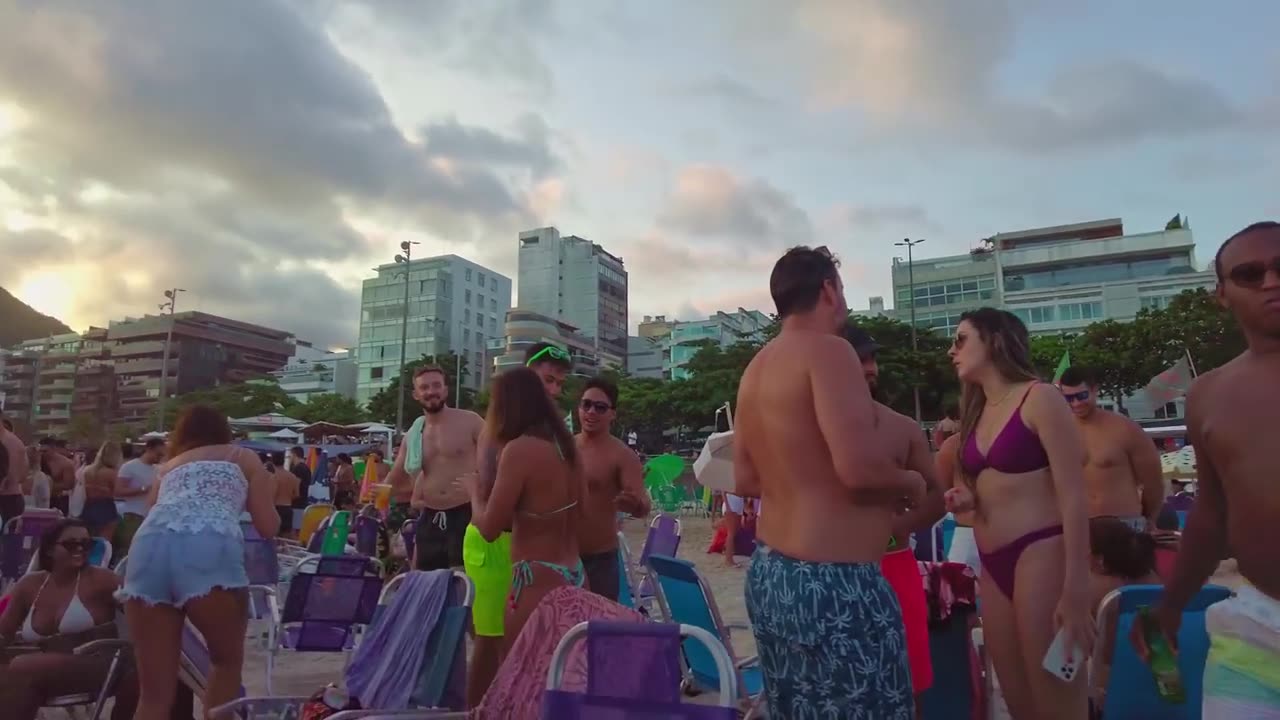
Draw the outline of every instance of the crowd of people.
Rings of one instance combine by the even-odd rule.
[[[1014,314],[988,307],[963,314],[948,354],[963,388],[960,404],[927,440],[916,422],[875,401],[878,344],[850,322],[837,261],[825,248],[797,247],[777,261],[769,281],[782,331],[753,358],[739,384],[733,453],[735,496],[755,523],[756,543],[743,587],[772,717],[914,718],[933,679],[926,600],[909,538],[951,512],[958,525],[950,553],[977,573],[984,638],[1005,702],[1014,718],[1084,718],[1089,711],[1089,672],[1064,680],[1042,669],[1046,652],[1060,635],[1069,656],[1087,659],[1115,633],[1095,638],[1096,610],[1105,594],[1125,584],[1157,582],[1155,551],[1165,490],[1157,449],[1134,421],[1098,406],[1098,382],[1087,368],[1069,368],[1055,385],[1041,381],[1031,366],[1028,330]],[[0,619],[0,645],[38,641],[47,651],[0,665],[0,706],[31,718],[44,698],[101,675],[99,660],[73,656],[50,638],[78,642],[111,626],[119,604],[133,627],[136,664],[116,706],[144,720],[191,712],[176,673],[183,623],[192,622],[208,642],[211,665],[204,707],[232,700],[241,688],[247,617],[242,517],[266,538],[291,531],[293,509],[312,482],[300,448],[261,457],[235,444],[225,416],[208,406],[186,407],[168,439],[147,442],[135,458],[108,442],[79,466],[54,438],[29,449],[8,429],[0,429],[0,518],[7,522],[32,505],[71,509],[73,487],[84,488],[78,520],[63,520],[42,537],[36,569],[13,586]],[[649,516],[640,457],[610,432],[618,406],[618,389],[605,378],[590,378],[575,403],[581,430],[573,434],[556,406],[572,363],[564,349],[543,342],[528,349],[525,366],[494,377],[486,416],[449,406],[449,381],[440,367],[422,366],[413,374],[413,397],[422,408],[390,464],[371,456],[378,479],[390,485],[389,528],[417,518],[412,569],[463,569],[475,584],[467,701],[474,707],[492,683],[504,656],[542,597],[562,586],[581,587],[616,602],[619,594],[619,515]],[[1257,434],[1273,426],[1280,387],[1280,224],[1260,222],[1226,240],[1215,259],[1219,299],[1238,321],[1249,344],[1244,355],[1198,378],[1187,400],[1187,429],[1198,456],[1198,494],[1154,617],[1174,644],[1184,608],[1231,548],[1246,585],[1210,613],[1245,615],[1280,634],[1280,562],[1263,535],[1280,517],[1280,497],[1266,479],[1275,462]],[[1280,648],[1261,641],[1246,654],[1210,653],[1210,663],[1280,697],[1280,691],[1232,658],[1280,658]],[[350,456],[337,456],[329,477],[336,505],[354,506],[359,491]],[[123,577],[87,562],[96,538],[110,540],[127,562]],[[1131,639],[1142,653],[1150,651],[1140,633]]]

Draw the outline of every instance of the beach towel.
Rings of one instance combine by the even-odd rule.
[[[405,435],[403,441],[406,447],[404,469],[411,476],[415,475],[422,470],[423,457],[422,437],[426,416],[419,416],[413,423]]]
[[[346,685],[351,694],[359,699],[363,707],[390,710],[405,710],[419,678],[428,639],[447,601],[452,575],[449,570],[428,572],[413,571],[409,574],[376,625],[366,633],[345,674]]]
[[[1205,619],[1210,645],[1204,673],[1202,713],[1204,718],[1248,718],[1260,720],[1280,720],[1280,600],[1268,596],[1249,585],[1243,585],[1233,596],[1206,609]]]
[[[581,622],[603,620],[645,622],[644,618],[638,613],[584,589],[565,585],[552,591],[545,596],[531,615],[512,647],[480,705],[473,711],[472,720],[539,720],[550,662],[559,641],[568,630]],[[560,689],[572,692],[581,692],[586,688],[587,658],[584,644],[579,644],[568,656]]]

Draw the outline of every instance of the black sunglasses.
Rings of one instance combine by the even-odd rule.
[[[589,399],[583,399],[581,402],[581,409],[585,411],[589,410],[593,410],[598,414],[603,414],[612,409],[611,405],[607,403],[599,401],[593,401]]]
[[[1238,286],[1251,289],[1258,289],[1264,283],[1268,270],[1280,278],[1280,256],[1273,258],[1269,262],[1260,260],[1242,263],[1231,268],[1227,275],[1230,281]]]
[[[1064,399],[1068,402],[1082,402],[1089,399],[1091,395],[1091,391],[1087,390],[1083,390],[1075,393],[1063,393]]]
[[[94,540],[90,539],[73,539],[69,540],[64,540],[56,543],[68,552],[74,552],[78,550],[87,554],[94,546]]]

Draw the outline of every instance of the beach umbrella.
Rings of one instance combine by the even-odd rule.
[[[682,474],[685,468],[685,460],[678,455],[670,454],[664,454],[649,459],[644,465],[644,485],[650,489],[673,484],[678,477]]]
[[[732,493],[734,489],[733,466],[733,431],[714,433],[709,436],[693,466],[695,477],[700,484],[712,490]]]

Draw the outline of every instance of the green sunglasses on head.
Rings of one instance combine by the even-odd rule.
[[[547,346],[533,355],[526,363],[527,367],[531,366],[537,362],[545,356],[551,359],[567,362],[571,360],[568,352],[556,346]]]

